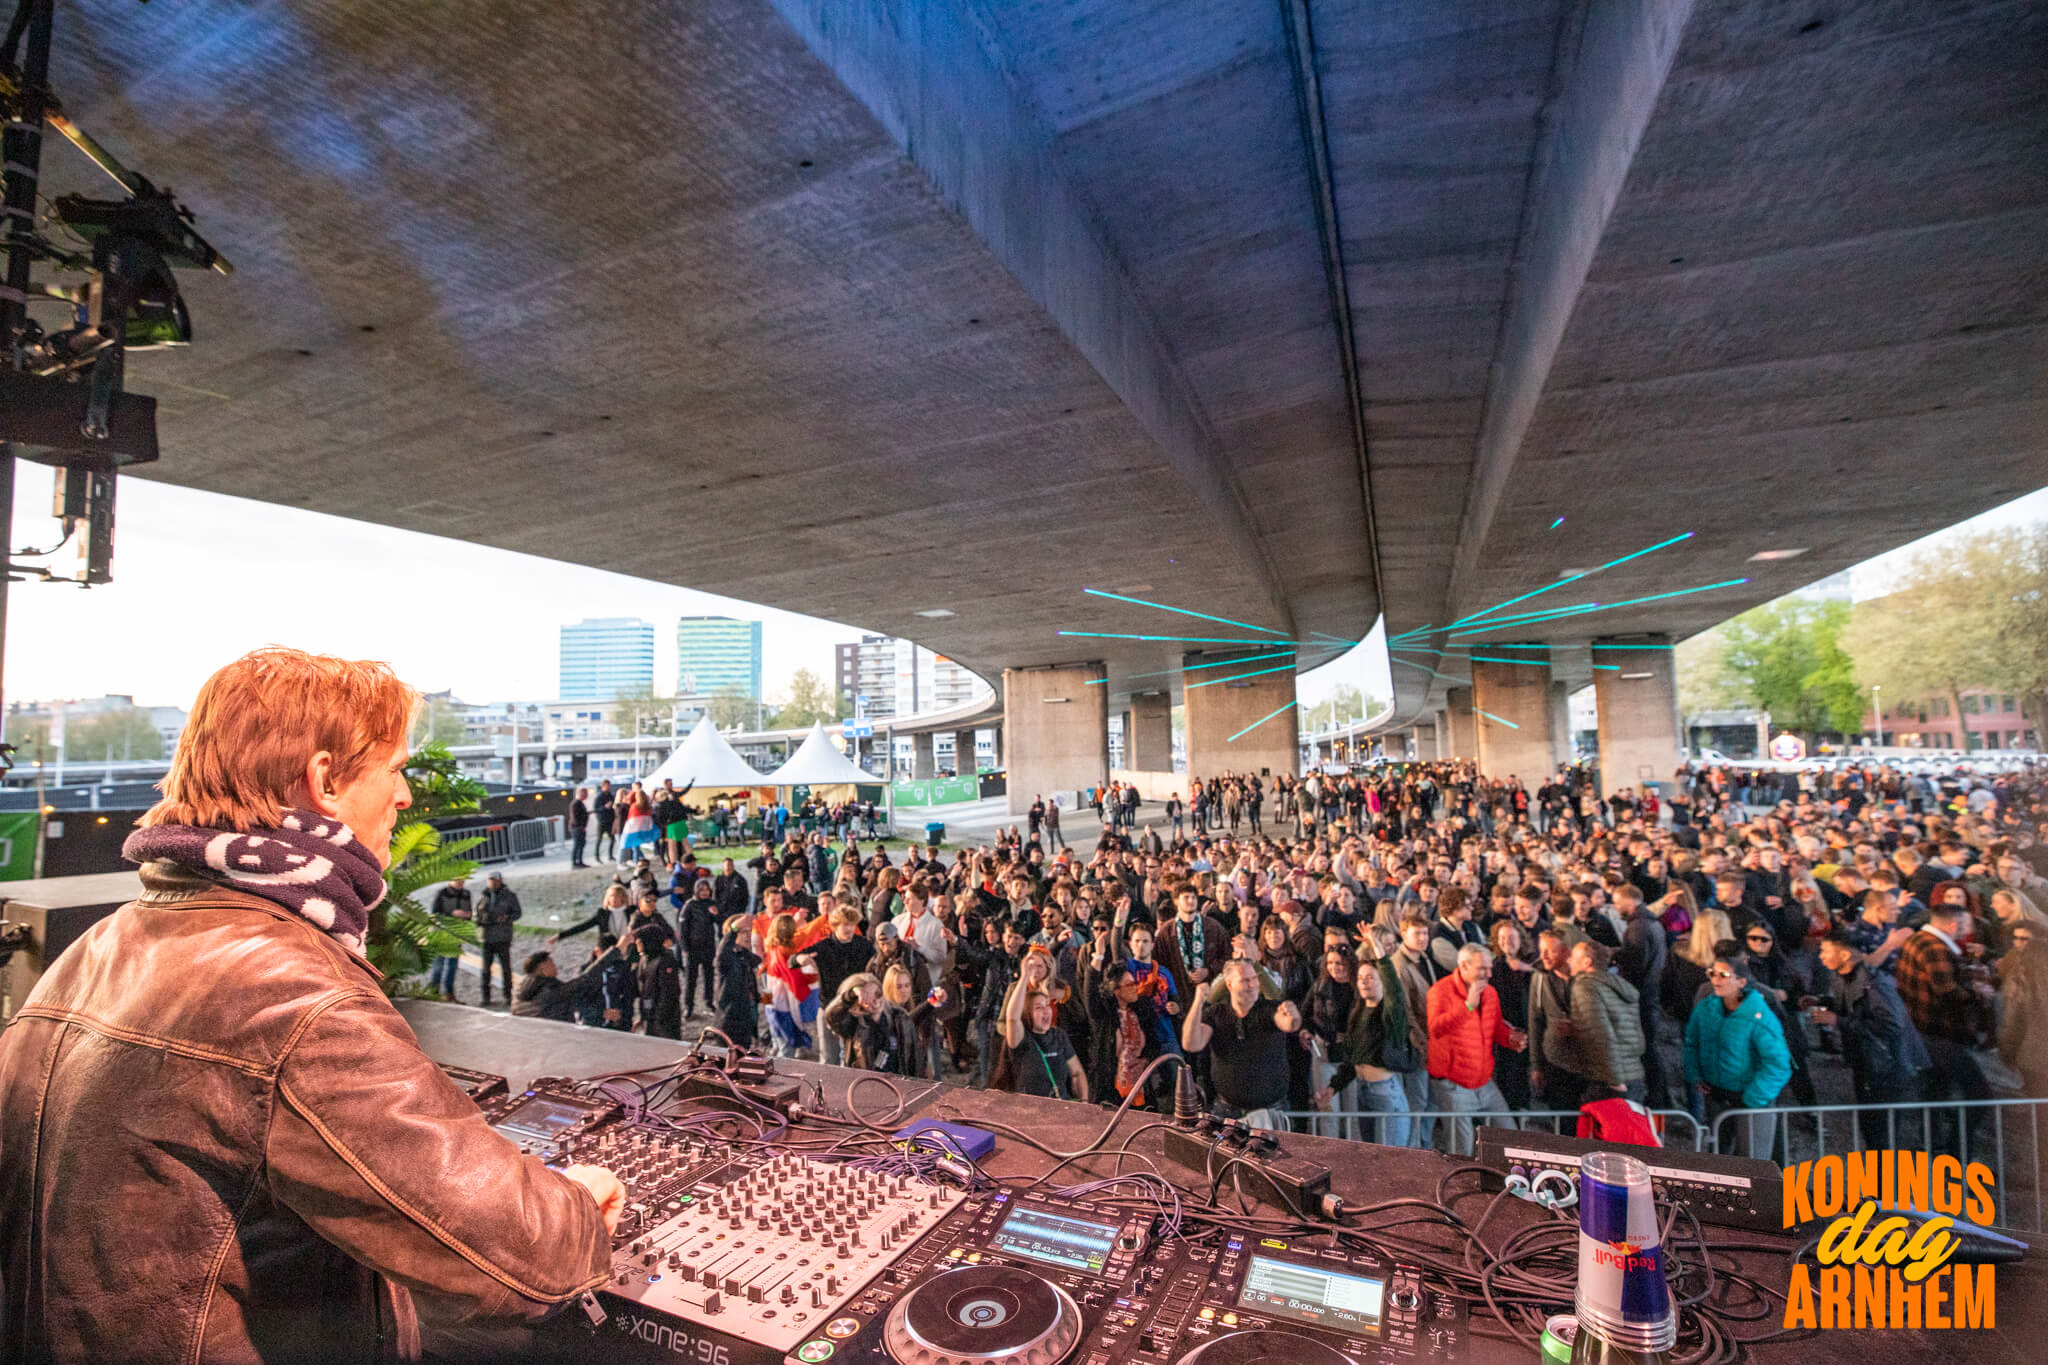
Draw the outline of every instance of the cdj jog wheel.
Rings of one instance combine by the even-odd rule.
[[[1355,1365],[1350,1357],[1317,1339],[1287,1330],[1253,1330],[1233,1333],[1212,1339],[1180,1359],[1175,1365]]]
[[[1083,1333],[1078,1307],[1064,1289],[1028,1271],[999,1265],[969,1267],[946,1272],[922,1283],[897,1302],[886,1319],[884,1338],[889,1354],[901,1365],[978,1365],[999,1360],[1004,1365],[1059,1365],[1073,1350]]]

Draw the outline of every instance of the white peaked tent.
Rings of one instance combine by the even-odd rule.
[[[645,789],[652,792],[667,778],[678,790],[693,782],[697,792],[738,787],[756,787],[768,784],[768,780],[748,765],[719,734],[709,717],[700,718],[685,741],[655,770],[642,779]]]
[[[881,779],[864,771],[846,757],[828,736],[822,723],[817,721],[803,743],[787,761],[767,777],[766,781],[779,787],[806,785],[815,791],[824,787],[859,784],[879,785]]]

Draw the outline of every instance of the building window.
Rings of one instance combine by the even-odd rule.
[[[2005,695],[2002,699],[2002,710],[2006,713],[2013,713],[2016,709],[2016,698],[2012,695]]]
[[[1947,697],[1938,697],[1931,700],[1931,711],[1934,716],[1945,717],[1951,714]]]
[[[1980,713],[1980,697],[1973,693],[1964,695],[1961,700],[1963,714],[1975,715]]]

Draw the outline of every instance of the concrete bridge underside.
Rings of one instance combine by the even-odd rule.
[[[1330,658],[1384,614],[1403,646],[1392,727],[1433,724],[1450,688],[1474,687],[1473,647],[1676,637],[2034,487],[2047,467],[2042,377],[2048,370],[2048,9],[2019,0],[1803,7],[1764,0],[931,0],[713,0],[677,5],[194,4],[62,8],[54,83],[76,117],[191,205],[240,273],[187,281],[199,344],[130,363],[131,387],[160,397],[165,458],[147,476],[615,569],[908,635],[998,681],[1007,669],[1099,669],[1106,705],[1033,703],[1092,727],[1158,686],[1185,701],[1188,654],[1296,640],[1300,667]],[[1690,539],[1535,602],[1635,604],[1463,638],[1424,631],[1687,531]],[[46,189],[105,191],[63,149]],[[1254,739],[1205,741],[1197,770],[1226,766]],[[1082,594],[1088,587],[1188,608],[1220,622]]]

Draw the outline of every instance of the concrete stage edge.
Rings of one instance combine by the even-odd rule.
[[[418,1000],[396,1002],[426,1051],[439,1062],[505,1076],[517,1092],[536,1076],[592,1076],[676,1063],[695,1046]],[[1872,1344],[1882,1343],[1886,1365],[1902,1362],[2035,1362],[2039,1357],[2027,1344],[2048,1324],[2048,1277],[2038,1245],[2029,1261],[1998,1268],[1996,1332],[1833,1332],[1766,1343],[1749,1349],[1748,1359],[1763,1365],[1796,1361],[1806,1365],[1863,1360]],[[921,1081],[898,1083],[910,1101],[901,1118],[936,1117],[966,1122],[997,1121],[1031,1133],[1047,1145],[1068,1152],[1090,1143],[1102,1130],[1110,1111],[1093,1106]],[[1332,1169],[1332,1190],[1356,1208],[1406,1196],[1433,1201],[1437,1183],[1453,1162],[1435,1153],[1289,1134],[1288,1149]],[[804,1062],[777,1061],[776,1071],[803,1081],[808,1102],[815,1081],[828,1109],[846,1112],[848,1087],[868,1073]],[[981,1166],[996,1178],[1029,1178],[1046,1171],[1050,1158],[999,1132],[996,1150]],[[1471,1336],[1470,1361],[1526,1364],[1533,1354],[1510,1339]],[[1137,1137],[1130,1145],[1183,1190],[1197,1183],[1195,1176],[1165,1159],[1157,1131]],[[1789,1269],[1781,1256],[1746,1253],[1735,1258],[1746,1272],[1782,1292]],[[859,1111],[872,1121],[895,1123],[894,1100],[884,1085],[870,1082],[858,1088]],[[1490,1241],[1536,1219],[1536,1208],[1510,1199],[1487,1227]],[[1062,1174],[1076,1183],[1110,1173],[1111,1161],[1071,1163]],[[1760,1243],[1763,1235],[1718,1228],[1710,1234],[1720,1240]],[[1118,1134],[1131,1134],[1155,1118],[1132,1113],[1119,1122]],[[1458,1201],[1468,1220],[1476,1218],[1485,1201],[1476,1198]],[[588,1359],[599,1359],[603,1348],[593,1340]]]

